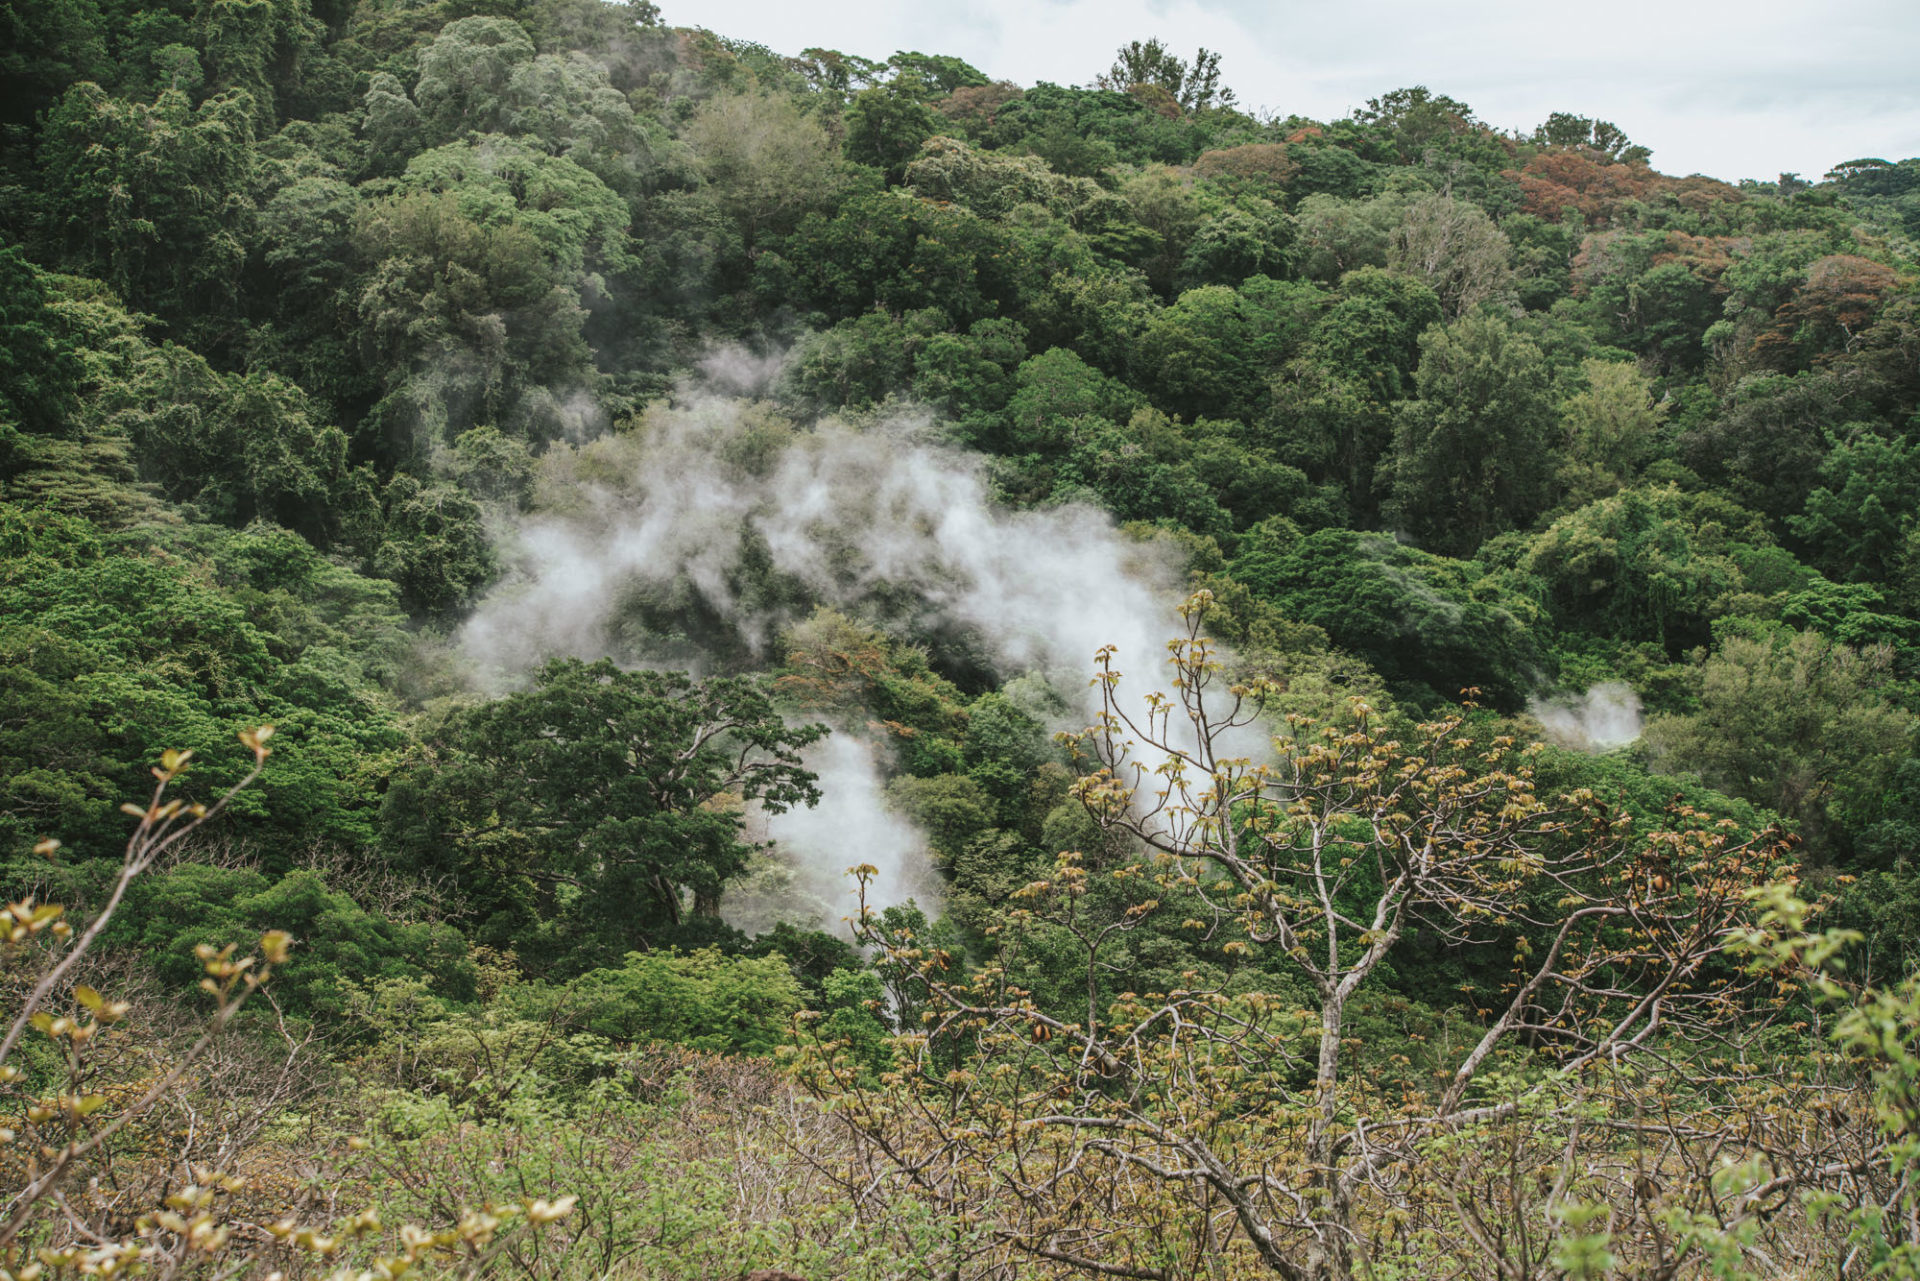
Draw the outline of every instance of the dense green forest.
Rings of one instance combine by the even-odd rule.
[[[85,1275],[637,1278],[1778,1278],[1920,1276],[1920,434],[1920,160],[1845,159],[1818,181],[1670,177],[1613,124],[1570,111],[1520,129],[1424,87],[1389,90],[1337,121],[1243,112],[1220,55],[1145,42],[1025,88],[939,53],[784,52],[664,22],[649,0],[0,0],[0,880],[0,1279]]]

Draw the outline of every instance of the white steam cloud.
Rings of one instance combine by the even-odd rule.
[[[958,630],[979,644],[1003,676],[1036,669],[1088,675],[1097,648],[1116,643],[1126,661],[1158,663],[1176,625],[1176,570],[1165,547],[1126,540],[1103,511],[1078,505],[1017,512],[994,506],[978,458],[934,444],[910,424],[857,431],[831,420],[810,432],[792,433],[740,402],[708,400],[686,410],[655,413],[637,437],[607,437],[567,456],[572,473],[549,511],[520,523],[506,551],[507,580],[482,603],[460,636],[465,652],[498,680],[556,654],[605,657],[645,647],[624,613],[645,590],[693,590],[701,608],[731,625],[763,658],[780,630],[805,614],[804,604],[766,598],[766,583],[750,581],[757,562],[811,597],[852,610],[884,608],[924,631]]]
[[[913,900],[932,916],[938,916],[944,889],[932,865],[924,834],[887,803],[874,745],[858,736],[838,731],[804,753],[805,765],[816,774],[825,799],[819,807],[795,808],[777,815],[760,812],[755,822],[759,839],[771,840],[786,857],[784,875],[758,877],[726,894],[721,911],[727,922],[751,934],[763,932],[779,920],[800,921],[812,919],[833,927],[852,919],[858,912],[857,884],[847,871],[863,862],[876,868],[872,891],[881,906]]]
[[[1617,681],[1597,684],[1582,694],[1565,694],[1530,700],[1529,710],[1545,729],[1550,740],[1564,746],[1582,750],[1601,751],[1626,745],[1640,737],[1642,728],[1642,709],[1639,697],[1628,685]]]
[[[718,638],[763,661],[778,661],[774,640],[820,601],[909,635],[936,638],[1005,678],[1029,671],[1044,673],[1062,690],[1086,691],[1097,649],[1114,644],[1131,688],[1165,687],[1166,640],[1178,631],[1179,572],[1170,547],[1125,539],[1104,512],[1078,505],[1015,512],[994,503],[980,457],[944,447],[911,422],[860,430],[832,420],[801,432],[754,402],[707,396],[673,409],[655,407],[637,431],[548,454],[536,516],[520,519],[503,541],[508,575],[477,610],[458,640],[491,684],[506,684],[550,656],[613,657],[622,662],[699,666]],[[768,833],[796,860],[796,897],[825,898],[835,919],[850,909],[845,868],[865,861],[882,869],[875,886],[885,904],[936,889],[919,834],[886,808],[872,746],[838,733],[809,758],[827,796],[819,809],[769,818]],[[763,384],[767,370],[745,360],[729,373],[735,388]],[[677,642],[654,626],[663,617],[706,630]]]

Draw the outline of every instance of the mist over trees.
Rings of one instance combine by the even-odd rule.
[[[1768,184],[1666,174],[1594,104],[1502,123],[1427,85],[1388,89],[1337,121],[1245,112],[1225,54],[1159,35],[1025,87],[937,51],[782,50],[666,21],[648,0],[0,1],[0,1256],[0,1275],[868,1278],[1854,1278],[1916,1276],[1920,851],[1920,159],[1854,158]]]

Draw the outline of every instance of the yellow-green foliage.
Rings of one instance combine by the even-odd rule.
[[[621,968],[592,970],[573,989],[574,1018],[589,1031],[619,1041],[663,1040],[707,1050],[766,1055],[788,1039],[790,1018],[803,1006],[802,993],[784,958],[777,954],[760,957],[727,956],[712,948],[688,953],[630,953]]]

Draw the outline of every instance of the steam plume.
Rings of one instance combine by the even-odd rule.
[[[492,684],[508,683],[545,658],[558,654],[701,666],[730,648],[734,659],[778,660],[771,647],[781,631],[821,601],[905,635],[973,656],[1003,679],[1031,670],[1049,675],[1061,689],[1085,691],[1096,649],[1115,644],[1130,687],[1164,686],[1165,641],[1177,631],[1178,572],[1168,548],[1126,540],[1105,513],[1083,505],[1014,512],[994,504],[979,457],[941,446],[918,424],[899,421],[863,431],[833,420],[801,432],[754,402],[705,395],[676,408],[655,407],[637,432],[553,450],[544,462],[540,511],[509,530],[502,550],[510,572],[466,625],[459,642]],[[880,822],[879,778],[870,747],[845,739],[814,762],[826,777],[831,817],[782,816],[769,830],[838,886],[847,866],[864,861],[883,868],[881,887],[890,902],[930,887],[896,820]],[[738,371],[737,386],[762,380],[757,367]]]
[[[787,858],[786,875],[767,888],[751,885],[727,892],[722,912],[729,923],[750,933],[762,932],[778,920],[812,919],[829,926],[851,919],[857,911],[857,888],[847,871],[859,862],[874,866],[873,891],[883,905],[913,900],[936,916],[944,891],[931,863],[923,833],[887,804],[875,747],[857,735],[838,731],[805,752],[805,765],[817,775],[825,800],[816,808],[795,808],[778,815],[760,814],[756,836],[774,841]]]
[[[642,658],[648,641],[623,614],[651,588],[728,625],[755,657],[766,658],[776,634],[820,601],[923,634],[952,634],[980,647],[1003,677],[1029,670],[1069,673],[1082,682],[1100,645],[1118,644],[1124,661],[1157,666],[1173,628],[1176,574],[1165,549],[1123,539],[1105,513],[1082,505],[1014,512],[993,505],[977,458],[933,443],[909,424],[858,432],[835,422],[795,434],[739,402],[712,400],[682,411],[657,411],[639,438],[605,437],[547,470],[565,493],[510,534],[508,578],[479,608],[461,635],[462,646],[495,680],[508,679],[553,654]]]
[[[1529,701],[1529,710],[1542,724],[1551,740],[1569,748],[1598,751],[1623,746],[1641,737],[1642,711],[1639,698],[1629,686],[1617,681],[1598,684],[1579,695],[1558,695]]]

